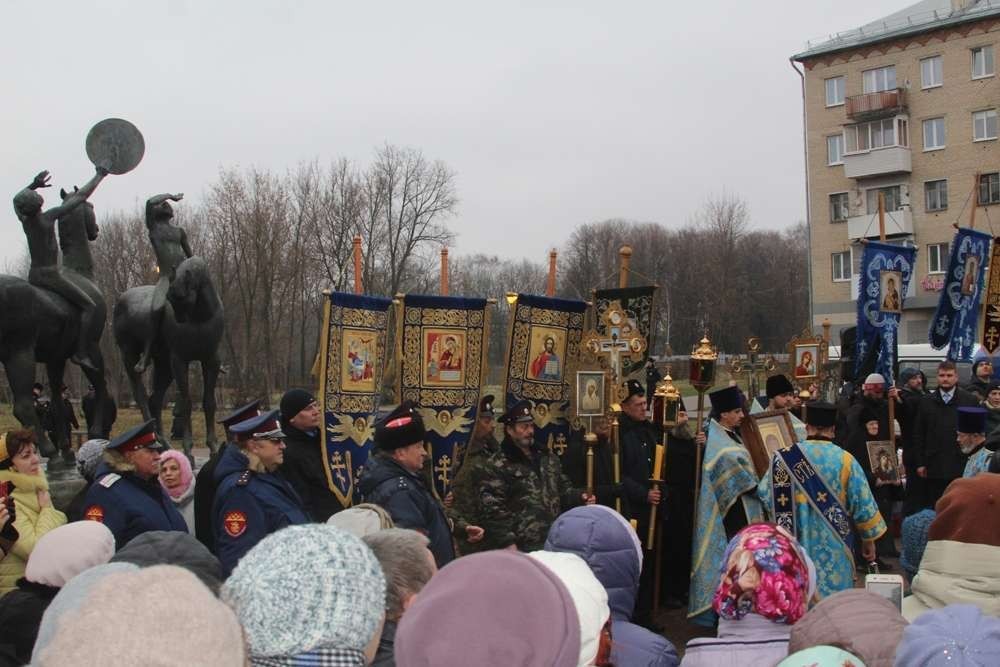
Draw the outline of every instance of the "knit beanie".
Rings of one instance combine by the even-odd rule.
[[[901,566],[911,580],[916,576],[928,541],[928,534],[929,528],[936,516],[935,512],[928,508],[904,518],[901,528],[901,549],[899,561]]]
[[[194,536],[182,531],[147,531],[135,537],[124,546],[111,558],[111,562],[122,562],[131,563],[141,567],[148,567],[156,565],[172,565],[184,568],[196,576],[211,590],[217,594],[222,582],[222,569],[218,558]]]
[[[34,655],[33,665],[43,667],[86,663],[111,667],[132,667],[136,665],[204,665],[242,667],[247,663],[241,628],[233,611],[220,601],[190,572],[174,566],[163,565],[132,571],[110,573],[91,586],[73,613],[63,615],[57,623],[57,632],[48,644]]]
[[[380,506],[369,503],[361,503],[331,515],[326,523],[341,529],[358,537],[362,538],[382,530],[395,527],[390,515]]]
[[[82,444],[77,451],[75,456],[77,468],[81,476],[89,482],[93,480],[97,468],[102,459],[102,455],[109,441],[105,439],[91,439]]]
[[[439,571],[425,586],[399,622],[395,640],[395,660],[398,667],[467,667],[471,665],[544,665],[548,667],[574,667],[580,655],[580,626],[572,597],[558,576],[538,561],[523,554],[502,550],[493,550],[469,555],[453,561]]]
[[[294,388],[285,392],[280,401],[280,419],[282,425],[289,425],[292,418],[316,400],[312,393],[300,388]]]
[[[601,633],[610,615],[607,592],[584,561],[575,554],[546,551],[534,551],[528,555],[541,563],[558,576],[569,592],[573,600],[580,626],[581,644],[578,666],[583,667],[594,664],[600,644]]]
[[[976,606],[965,604],[954,604],[922,613],[907,627],[899,644],[895,661],[896,667],[992,667],[1000,664],[1000,619],[986,615]]]
[[[29,557],[25,570],[25,577],[29,582],[60,588],[79,573],[92,567],[107,563],[115,553],[115,541],[113,533],[102,523],[93,521],[80,521],[62,525],[44,534],[36,543]]]
[[[54,597],[42,616],[35,645],[32,654],[32,665],[38,664],[39,656],[57,634],[63,617],[69,618],[73,616],[84,602],[91,589],[105,577],[118,573],[136,571],[138,567],[129,563],[109,563],[93,567],[80,573],[67,582],[65,586]]]
[[[264,538],[241,559],[222,589],[222,598],[232,606],[245,629],[251,654],[255,657],[291,657],[311,650],[324,648],[364,650],[380,626],[384,612],[386,585],[380,565],[372,552],[359,538],[335,527],[323,524],[308,524],[287,527]]]
[[[899,383],[904,386],[909,380],[916,376],[920,375],[920,370],[915,367],[904,367],[899,372]]]
[[[1000,474],[984,472],[970,478],[958,478],[951,482],[935,507],[937,515],[929,527],[928,541],[947,540],[970,544],[983,544],[993,546],[1000,546],[1000,532],[996,526],[996,518],[1000,509]]]
[[[184,494],[189,488],[194,478],[190,462],[186,456],[182,452],[173,449],[169,449],[161,453],[161,469],[164,462],[169,460],[177,463],[180,470],[180,478],[181,484],[174,489],[168,489],[163,483],[161,478],[161,484],[166,492],[173,498],[178,498]]]
[[[907,624],[897,608],[885,598],[862,589],[848,589],[824,598],[792,626],[789,641],[789,654],[817,645],[833,645],[843,648],[862,659],[868,667],[892,667],[896,648]]]

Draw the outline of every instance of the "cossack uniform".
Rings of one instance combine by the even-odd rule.
[[[218,485],[213,513],[216,554],[220,561],[225,576],[229,575],[242,556],[267,535],[287,526],[307,523],[311,521],[302,506],[301,499],[289,483],[278,472],[269,472],[258,462],[252,463],[246,451],[235,445],[228,444],[220,459],[214,475]],[[251,439],[283,439],[284,435],[277,421],[277,409],[236,424],[230,430],[237,442],[245,442]]]
[[[186,523],[155,476],[150,480],[143,479],[131,471],[115,471],[106,463],[101,463],[95,474],[95,479],[85,496],[83,518],[104,523],[114,535],[117,549],[121,548],[136,536],[149,531],[187,531]],[[106,450],[116,450],[121,453],[144,448],[160,449],[153,427],[155,423],[151,420],[118,436],[107,445]]]

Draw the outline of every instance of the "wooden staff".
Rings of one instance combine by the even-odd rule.
[[[355,279],[354,282],[354,294],[363,294],[362,273],[362,236],[355,236],[353,239],[353,258]]]
[[[619,288],[626,288],[628,285],[628,279],[630,262],[633,251],[631,247],[627,245],[625,245],[620,248],[619,253],[621,260],[619,278]]]
[[[441,270],[440,283],[440,292],[441,296],[449,296],[448,263],[448,247],[443,247],[441,251],[441,262],[440,266]]]
[[[695,525],[697,528],[697,511],[701,485],[701,473],[703,450],[703,446],[695,442],[695,446],[696,454],[694,504],[695,518]],[[705,391],[698,389],[697,415],[695,437],[702,432],[704,417],[703,419]]]
[[[549,268],[546,292],[546,295],[550,297],[554,297],[556,293],[556,270],[557,250],[551,249],[549,256]]]
[[[888,396],[888,392],[893,388],[887,386],[888,410],[888,438],[895,448],[894,440],[895,434],[895,400]],[[880,241],[886,242],[884,194],[880,191],[878,194],[878,207],[879,225]],[[903,285],[899,285],[901,291]]]
[[[613,481],[616,487],[620,486],[621,480],[620,451],[619,438],[619,424],[617,411],[613,411],[611,424],[612,428],[612,441]],[[622,503],[619,495],[615,500],[615,508],[618,513],[622,513]]]
[[[597,441],[597,436],[594,432],[589,432],[584,435],[584,441],[587,447],[586,456],[586,486],[587,494],[592,496],[595,492],[594,473],[594,458],[595,456],[594,447]]]

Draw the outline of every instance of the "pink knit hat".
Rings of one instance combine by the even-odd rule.
[[[179,497],[188,490],[193,478],[193,474],[190,462],[184,454],[177,450],[170,449],[161,453],[161,466],[168,460],[174,461],[178,464],[180,471],[181,485],[175,489],[171,490],[164,485],[163,487],[171,497]]]
[[[95,566],[107,563],[115,553],[115,540],[111,531],[103,523],[92,521],[79,521],[60,526],[44,534],[37,542],[29,557],[25,571],[25,578],[31,582],[61,588],[71,579],[81,572]]]

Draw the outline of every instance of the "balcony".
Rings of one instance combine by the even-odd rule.
[[[845,102],[846,115],[850,120],[860,121],[895,115],[904,111],[906,107],[906,90],[901,88],[846,97]]]
[[[857,153],[848,153],[843,156],[844,170],[845,177],[857,179],[899,173],[908,173],[912,171],[910,149],[906,146],[890,146]]]
[[[877,214],[866,214],[847,219],[848,238],[852,240],[864,239],[879,239],[879,227]],[[899,235],[904,234],[913,235],[913,223],[912,214],[908,206],[899,210],[885,212],[885,227],[887,236]]]

